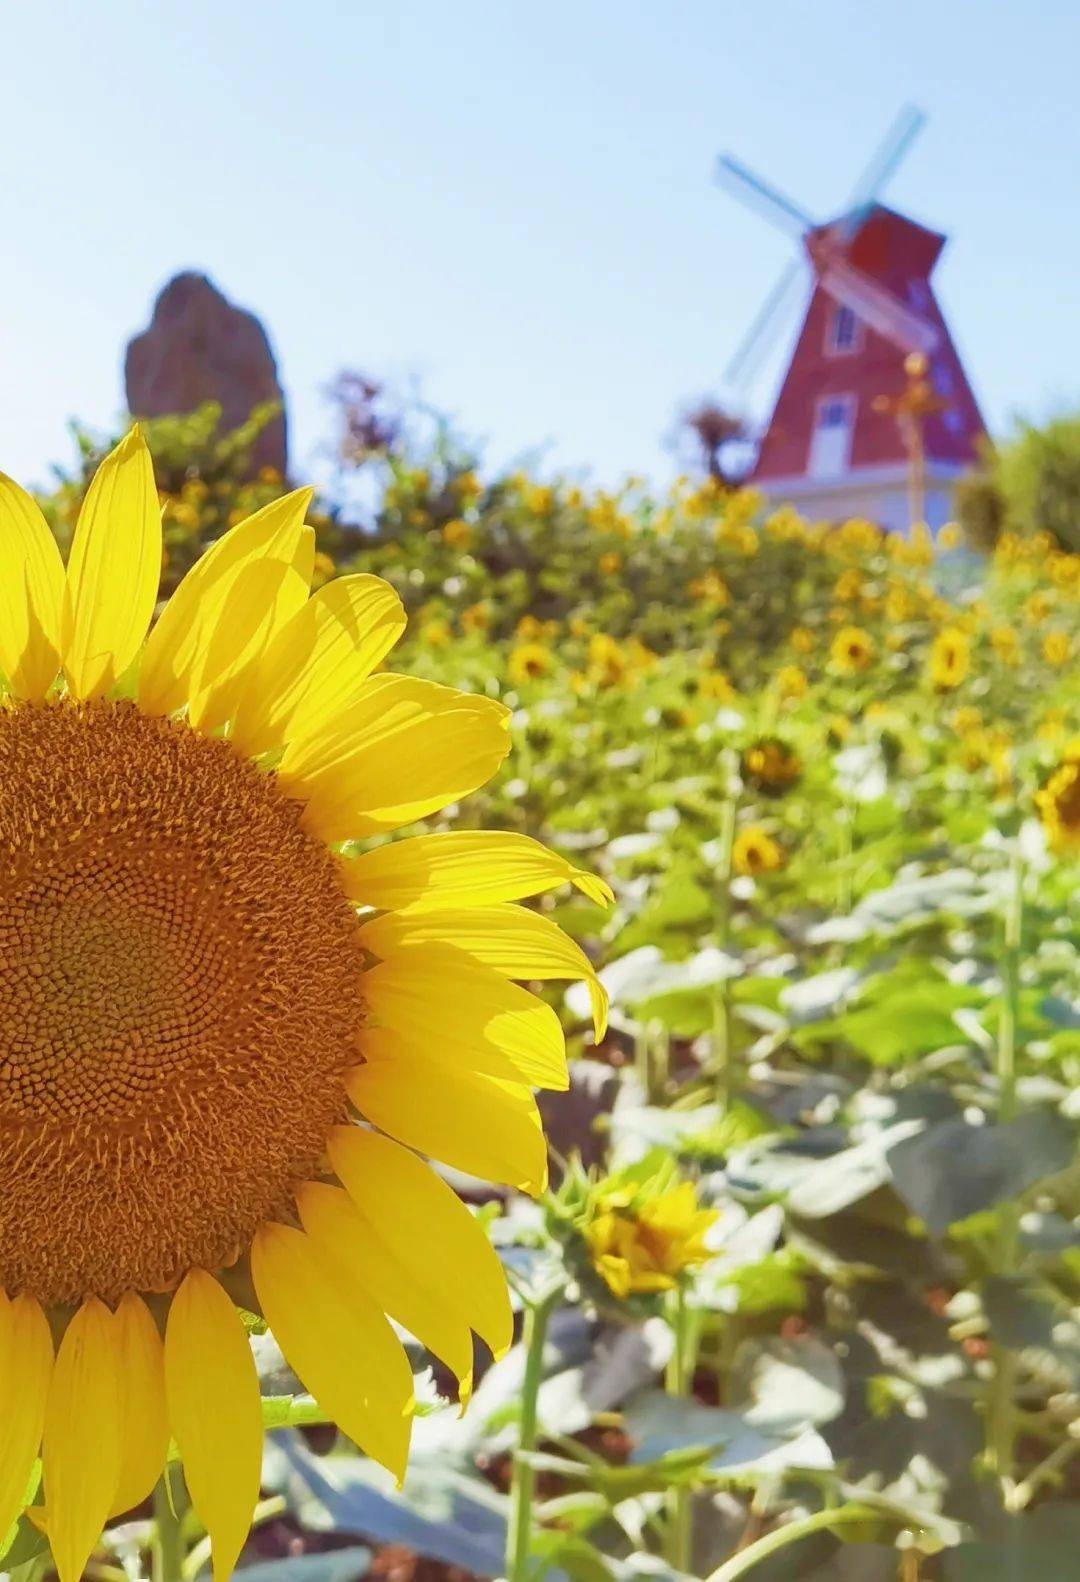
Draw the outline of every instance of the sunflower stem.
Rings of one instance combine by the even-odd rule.
[[[696,1360],[697,1342],[697,1325],[695,1313],[687,1304],[685,1290],[681,1285],[672,1295],[668,1310],[668,1322],[673,1336],[673,1347],[665,1375],[665,1387],[668,1395],[678,1398],[687,1397],[691,1388]],[[668,1520],[665,1535],[665,1557],[675,1571],[689,1572],[692,1552],[692,1490],[682,1482],[670,1490],[667,1497]]]
[[[529,1575],[535,1484],[535,1470],[530,1459],[536,1447],[538,1422],[538,1397],[543,1371],[543,1355],[549,1318],[561,1293],[561,1287],[554,1287],[540,1297],[526,1302],[522,1338],[525,1354],[525,1367],[522,1385],[518,1450],[513,1459],[506,1555],[506,1582],[525,1582]]]
[[[853,1504],[818,1511],[805,1517],[795,1519],[775,1528],[732,1556],[706,1578],[704,1582],[734,1582],[748,1574],[762,1561],[781,1549],[817,1532],[851,1523],[861,1523],[873,1518],[875,1513],[866,1507]]]
[[[153,1582],[182,1582],[185,1549],[181,1529],[181,1517],[174,1504],[173,1494],[168,1481],[169,1474],[167,1470],[156,1486],[153,1497],[154,1519],[153,1566]]]
[[[715,1075],[717,1100],[722,1114],[726,1114],[731,1105],[734,1088],[734,1073],[732,1067],[730,1000],[730,987],[726,976],[714,989],[712,1037],[712,1063]],[[719,855],[718,870],[718,902],[716,920],[716,943],[720,951],[727,952],[730,936],[732,904],[731,887],[733,867],[733,853],[737,816],[737,798],[733,795],[726,798],[721,807],[717,841]]]
[[[1001,1002],[996,1061],[999,1088],[998,1125],[1009,1125],[1017,1116],[1017,1059],[1024,872],[1022,859],[1017,845],[1013,851],[1010,869],[1010,884],[1004,920],[1001,960]],[[993,1346],[994,1367],[986,1409],[986,1435],[987,1465],[998,1481],[1006,1505],[1009,1501],[1014,1481],[1014,1452],[1017,1427],[1015,1404],[1017,1365],[1015,1353],[1003,1345]],[[1015,1272],[1019,1249],[1019,1206],[1011,1201],[1000,1205],[994,1260],[995,1272],[1006,1277]]]

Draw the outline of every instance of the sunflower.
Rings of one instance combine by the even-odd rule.
[[[1043,639],[1041,650],[1044,661],[1051,666],[1060,667],[1068,663],[1071,655],[1071,643],[1068,633],[1060,629],[1055,629],[1046,633]]]
[[[161,564],[161,523],[150,454],[134,429],[97,469],[80,512],[67,568],[33,499],[0,474],[0,861],[3,871],[0,1104],[0,1532],[7,1532],[26,1501],[40,1448],[45,1526],[61,1582],[76,1582],[105,1522],[149,1494],[175,1439],[220,1580],[233,1570],[258,1495],[262,1426],[259,1386],[241,1309],[261,1315],[320,1407],[371,1456],[403,1476],[412,1407],[412,1374],[388,1313],[447,1364],[468,1396],[474,1331],[499,1355],[512,1337],[501,1266],[471,1214],[422,1157],[536,1193],[546,1180],[545,1148],[532,1087],[566,1087],[562,1029],[553,1010],[512,981],[586,976],[599,1026],[605,1000],[585,956],[545,918],[510,904],[568,881],[601,902],[607,887],[523,836],[462,831],[356,846],[427,816],[479,787],[507,755],[507,710],[494,701],[375,669],[404,630],[405,616],[394,590],[374,576],[344,576],[308,596],[315,537],[303,522],[312,492],[297,490],[240,523],[204,553],[151,627]]]
[[[745,749],[742,759],[742,773],[748,784],[765,795],[779,796],[798,780],[802,772],[802,764],[794,750],[780,738],[771,736],[758,739]]]
[[[835,670],[841,675],[852,675],[866,670],[874,659],[875,645],[869,633],[857,626],[844,626],[835,634],[830,650],[830,659]]]
[[[795,700],[804,697],[808,690],[809,682],[805,672],[799,665],[788,664],[780,667],[775,676],[774,681],[778,692],[782,699]]]
[[[712,1256],[704,1238],[719,1216],[714,1209],[700,1209],[693,1183],[686,1181],[664,1189],[660,1182],[622,1185],[613,1177],[609,1182],[599,1182],[593,1194],[583,1234],[593,1268],[616,1297],[674,1290],[685,1276]]]
[[[542,678],[550,672],[553,664],[553,658],[550,649],[540,642],[517,642],[508,656],[507,669],[508,679],[517,686]]]
[[[753,877],[761,873],[776,871],[783,865],[783,851],[776,841],[760,826],[750,825],[741,830],[735,838],[732,848],[732,866],[738,875]]]
[[[1046,783],[1036,794],[1036,802],[1043,825],[1051,845],[1058,851],[1080,851],[1080,737],[1068,745],[1061,761]]]
[[[968,635],[958,627],[947,627],[938,633],[931,646],[929,661],[929,671],[932,684],[939,690],[952,690],[961,684],[969,674],[971,659],[971,644]]]

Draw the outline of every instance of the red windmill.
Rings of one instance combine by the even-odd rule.
[[[948,519],[955,480],[978,462],[978,443],[984,432],[980,411],[929,280],[946,238],[881,204],[877,198],[923,123],[922,113],[910,108],[902,111],[866,170],[843,214],[823,225],[728,155],[719,160],[719,175],[742,199],[803,242],[803,252],[786,268],[729,364],[727,379],[734,382],[758,364],[780,326],[786,303],[808,260],[813,284],[803,323],[748,480],[772,502],[793,504],[816,521],[862,516],[893,530],[907,530],[912,518],[912,478],[921,473],[916,512],[934,529]],[[913,353],[926,361],[919,366],[929,397],[917,418],[903,416]]]

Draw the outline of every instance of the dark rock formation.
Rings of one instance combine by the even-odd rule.
[[[157,297],[149,327],[130,341],[125,356],[125,385],[128,410],[137,418],[189,413],[208,400],[217,401],[222,410],[221,430],[226,433],[245,421],[257,404],[283,399],[274,359],[264,327],[255,315],[230,303],[206,276],[188,271],[170,279]],[[283,410],[260,434],[253,449],[252,468],[273,467],[284,476],[287,470],[286,424]]]

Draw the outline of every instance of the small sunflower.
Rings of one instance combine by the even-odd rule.
[[[805,696],[809,687],[809,682],[805,672],[799,665],[788,664],[780,667],[775,676],[775,685],[780,696],[786,700],[796,700]]]
[[[802,764],[794,750],[779,737],[763,737],[753,743],[745,750],[742,760],[742,774],[752,788],[770,796],[781,795],[801,778]]]
[[[551,671],[553,659],[550,649],[541,643],[533,642],[517,643],[511,650],[507,664],[507,671],[509,679],[515,686],[542,678]]]
[[[971,643],[967,633],[957,627],[947,627],[938,633],[931,646],[929,661],[929,672],[932,683],[938,690],[951,690],[962,684],[970,671],[971,657]]]
[[[693,1183],[685,1181],[665,1190],[654,1190],[649,1182],[641,1187],[612,1188],[606,1191],[604,1181],[598,1184],[583,1233],[593,1267],[615,1297],[624,1299],[632,1295],[674,1290],[683,1276],[707,1261],[711,1255],[704,1238],[718,1217],[716,1210],[700,1208]]]
[[[1043,825],[1051,845],[1059,851],[1080,851],[1080,737],[1069,744],[1060,763],[1046,783],[1036,794],[1036,802]]]
[[[851,675],[863,672],[869,667],[875,657],[875,646],[872,637],[862,628],[848,625],[837,631],[830,648],[830,659],[834,669],[841,675]]]
[[[995,654],[1002,663],[1008,666],[1018,665],[1020,658],[1020,650],[1018,637],[1014,628],[1010,626],[998,626],[990,630],[990,643]]]
[[[752,825],[744,828],[737,834],[732,847],[732,866],[738,875],[754,877],[762,873],[779,870],[783,863],[783,851],[777,842],[760,826]]]
[[[1072,644],[1068,633],[1060,629],[1055,629],[1046,633],[1043,639],[1041,651],[1045,662],[1054,667],[1062,667],[1070,661]]]
[[[568,881],[602,902],[607,888],[523,836],[462,831],[357,847],[447,806],[488,780],[508,752],[507,710],[496,702],[397,674],[373,674],[406,625],[398,595],[374,576],[345,576],[308,595],[315,548],[303,489],[272,503],[219,538],[186,576],[151,628],[161,563],[161,519],[150,454],[134,429],[97,469],[80,512],[67,568],[33,499],[0,474],[0,860],[3,890],[0,965],[0,1532],[7,1532],[25,1503],[41,1448],[44,1522],[61,1582],[76,1582],[106,1520],[143,1500],[161,1475],[170,1438],[179,1446],[192,1503],[210,1535],[217,1579],[233,1570],[258,1495],[262,1432],[259,1386],[240,1308],[261,1313],[315,1400],[369,1455],[403,1476],[413,1402],[412,1374],[388,1313],[445,1362],[469,1393],[474,1331],[499,1355],[511,1342],[510,1308],[498,1259],[468,1210],[421,1156],[536,1193],[546,1178],[545,1146],[532,1088],[567,1086],[558,1017],[512,980],[586,976],[600,1026],[605,998],[583,954],[546,919],[510,904]]]

